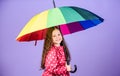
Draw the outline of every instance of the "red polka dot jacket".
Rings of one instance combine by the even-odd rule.
[[[53,46],[48,53],[45,60],[45,69],[42,75],[43,76],[70,76],[68,71],[67,70],[66,65],[65,67],[66,61],[64,51],[63,46],[58,46],[60,47],[54,46]]]

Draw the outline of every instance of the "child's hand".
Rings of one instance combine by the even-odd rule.
[[[67,64],[66,62],[67,71],[71,71],[72,70],[71,65],[67,65]]]

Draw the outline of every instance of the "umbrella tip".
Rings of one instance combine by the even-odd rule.
[[[56,8],[56,5],[54,0],[53,1],[54,8]]]
[[[35,40],[35,45],[34,43],[35,47],[37,44],[37,40]]]

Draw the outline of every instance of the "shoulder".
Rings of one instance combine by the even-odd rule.
[[[51,48],[47,54],[46,57],[46,61],[51,61],[57,57],[57,54],[54,48]]]
[[[48,53],[48,57],[50,55],[54,55],[52,56],[56,55],[56,51],[54,47],[51,47],[51,48]]]

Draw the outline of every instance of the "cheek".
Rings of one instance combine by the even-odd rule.
[[[64,38],[60,37],[61,40],[64,40],[62,39]]]
[[[62,35],[60,38],[62,39]]]
[[[53,37],[52,40],[55,41],[55,39],[57,38]]]

